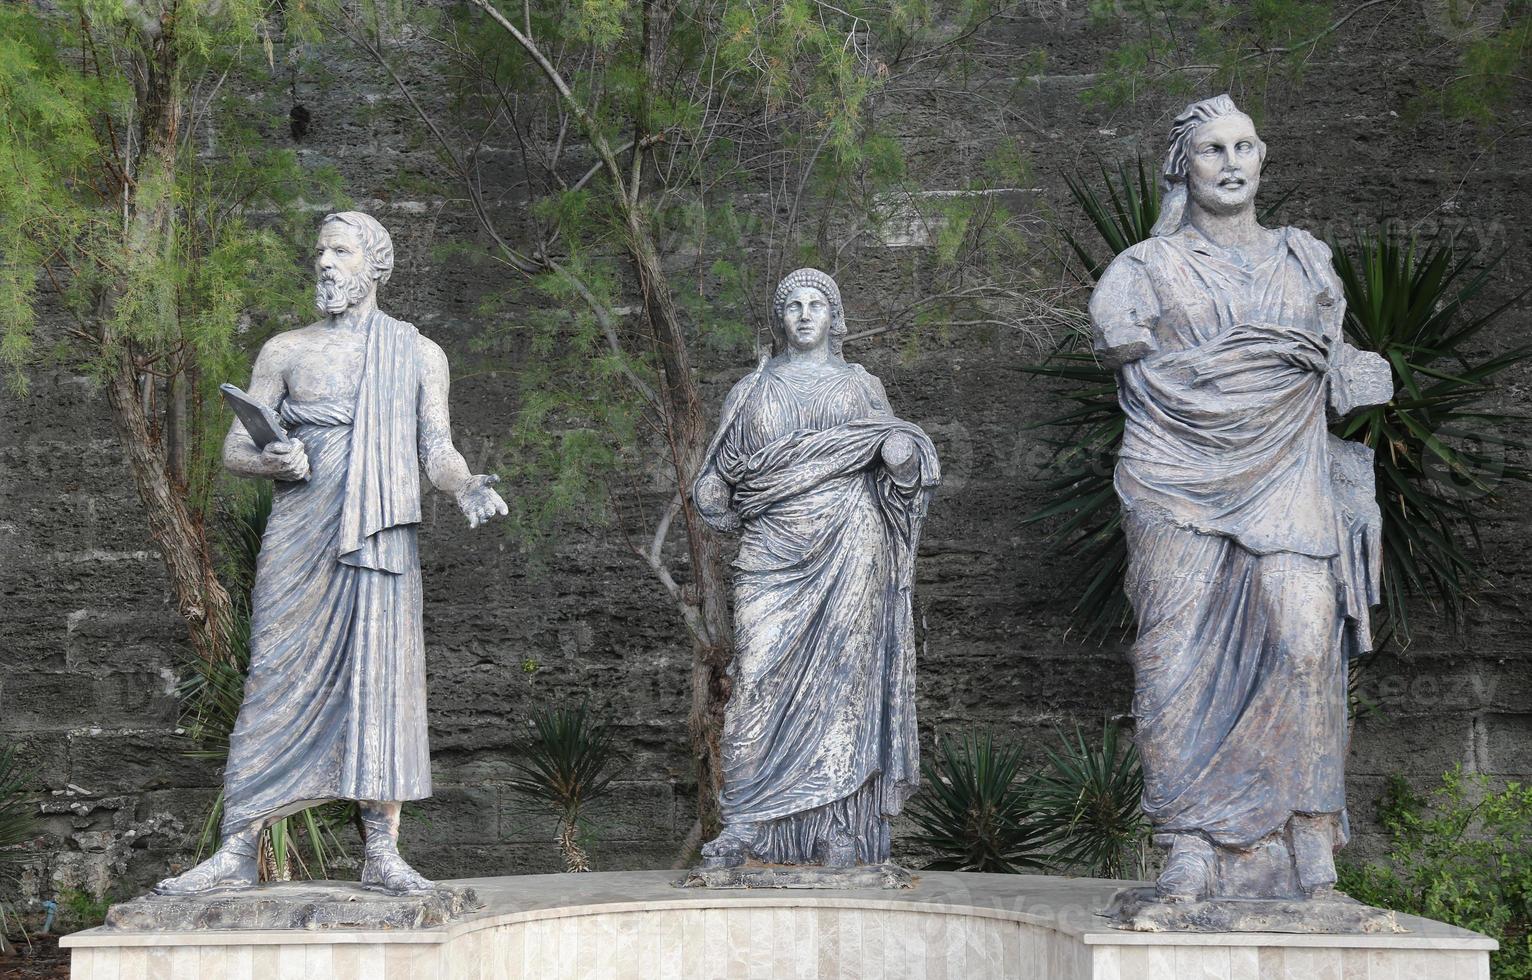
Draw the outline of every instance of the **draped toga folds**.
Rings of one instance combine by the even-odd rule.
[[[919,782],[914,691],[915,652],[911,608],[914,557],[927,507],[940,475],[934,447],[920,428],[891,416],[877,381],[855,364],[827,376],[800,376],[767,363],[732,391],[702,474],[717,473],[732,489],[732,506],[741,521],[741,545],[735,563],[735,653],[723,737],[723,783],[720,806],[725,825],[751,827],[750,849],[757,858],[778,863],[814,863],[817,849],[833,837],[853,839],[863,864],[889,859],[889,817],[898,813]],[[919,474],[911,487],[898,486],[881,463],[881,446],[894,433],[906,434],[915,443]]]
[[[1379,517],[1372,495],[1371,450],[1328,434],[1327,404],[1344,404],[1345,360],[1358,353],[1341,340],[1343,306],[1327,248],[1300,229],[1281,229],[1247,257],[1219,247],[1187,225],[1181,232],[1140,242],[1116,259],[1093,294],[1091,310],[1097,350],[1117,371],[1125,431],[1115,476],[1131,558],[1126,587],[1137,617],[1134,711],[1145,776],[1144,810],[1159,833],[1198,832],[1225,846],[1248,846],[1283,828],[1293,813],[1333,815],[1338,845],[1346,835],[1343,759],[1347,741],[1346,656],[1370,649],[1368,606],[1378,601]]]
[[[285,399],[279,409],[291,435],[304,443],[312,471],[308,481],[278,481],[258,563],[252,600],[251,659],[242,707],[231,737],[225,776],[224,834],[330,799],[401,801],[430,796],[421,586],[416,527],[420,517],[416,428],[420,379],[414,327],[378,312],[369,321],[363,373],[355,398],[305,402]]]

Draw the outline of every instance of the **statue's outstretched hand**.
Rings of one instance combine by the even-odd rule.
[[[493,489],[493,485],[498,483],[500,478],[495,475],[476,475],[470,477],[456,495],[457,504],[473,529],[489,521],[494,515],[504,516],[508,514],[507,505],[498,493]]]

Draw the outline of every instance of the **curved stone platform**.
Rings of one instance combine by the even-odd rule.
[[[1123,882],[1036,876],[920,873],[910,891],[731,891],[676,888],[681,873],[666,871],[469,879],[451,883],[474,888],[485,907],[441,927],[388,931],[332,929],[147,932],[94,929],[67,937],[75,980],[494,980],[520,978],[543,980],[760,980],[783,978],[882,980],[1319,980],[1488,980],[1490,938],[1408,915],[1398,919],[1408,932],[1396,935],[1180,934],[1120,932],[1099,916]]]

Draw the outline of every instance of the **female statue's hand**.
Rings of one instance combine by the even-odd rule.
[[[913,485],[919,477],[919,464],[913,439],[905,433],[899,432],[886,437],[881,448],[881,456],[885,466],[896,483],[906,487]]]

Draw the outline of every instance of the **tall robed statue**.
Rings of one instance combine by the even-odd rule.
[[[784,278],[774,294],[772,319],[776,353],[732,389],[694,491],[694,501],[710,526],[741,535],[734,571],[735,654],[723,734],[722,832],[703,847],[704,868],[732,868],[748,862],[846,868],[889,861],[889,823],[918,785],[911,594],[918,538],[940,473],[935,450],[923,430],[894,416],[880,380],[841,356],[846,324],[839,288],[826,273],[804,268]]]
[[[1115,368],[1126,426],[1115,476],[1130,558],[1126,588],[1137,618],[1134,713],[1144,770],[1144,811],[1169,855],[1156,891],[1169,904],[1219,898],[1325,898],[1336,880],[1333,855],[1348,839],[1343,763],[1347,745],[1347,658],[1370,649],[1369,608],[1379,600],[1380,518],[1374,496],[1371,449],[1330,435],[1329,421],[1392,398],[1392,379],[1384,359],[1343,342],[1344,296],[1327,247],[1302,229],[1261,227],[1254,208],[1267,146],[1227,95],[1191,104],[1174,122],[1163,176],[1168,187],[1152,237],[1118,255],[1097,285],[1090,304],[1096,351]]]
[[[421,465],[436,488],[453,496],[472,527],[507,511],[489,476],[472,476],[451,438],[448,408],[449,368],[442,349],[410,325],[378,311],[375,295],[394,267],[390,235],[374,218],[346,211],[323,219],[314,253],[320,322],[273,337],[257,356],[249,391],[240,398],[237,419],[224,442],[224,465],[239,476],[276,481],[272,509],[262,542],[253,590],[249,672],[226,763],[220,847],[206,862],[155,887],[159,894],[184,895],[256,882],[259,833],[271,822],[300,809],[338,798],[358,802],[365,836],[362,885],[393,894],[423,892],[433,886],[402,859],[397,848],[401,802],[431,795],[418,539]]]

